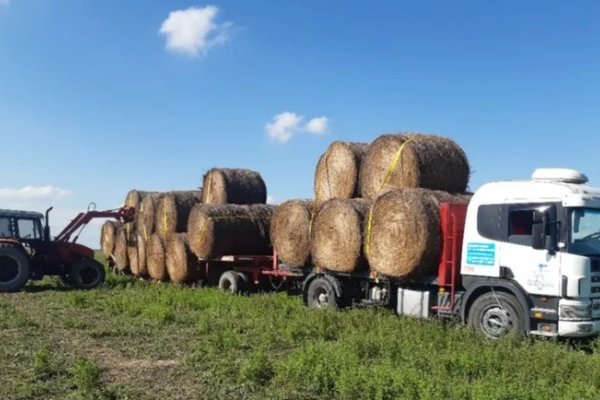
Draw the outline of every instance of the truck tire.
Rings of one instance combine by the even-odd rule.
[[[247,279],[246,275],[239,272],[233,271],[226,271],[220,277],[218,285],[219,289],[226,292],[230,292],[234,294],[239,294],[243,293],[246,289]]]
[[[333,307],[338,308],[340,305],[340,300],[336,295],[335,290],[331,282],[323,277],[318,277],[310,281],[307,291],[306,300],[308,307],[313,308]]]
[[[490,338],[495,339],[513,333],[520,337],[525,336],[525,313],[515,296],[509,293],[496,291],[485,293],[478,297],[472,305],[469,311],[468,321],[471,326],[480,331]]]
[[[74,287],[80,289],[87,290],[95,288],[104,282],[105,278],[105,271],[102,264],[95,260],[87,258],[83,258],[73,263],[69,269],[68,276],[68,282]]]
[[[0,292],[17,292],[26,284],[30,277],[31,271],[29,260],[25,252],[15,246],[7,245],[0,245]]]

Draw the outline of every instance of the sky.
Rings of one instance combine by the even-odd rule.
[[[529,178],[536,167],[566,167],[585,171],[592,185],[600,186],[600,2],[586,1],[340,1],[326,0],[253,1],[35,0],[0,0],[0,135],[4,173],[0,179],[0,208],[43,210],[52,205],[51,223],[54,234],[92,201],[102,210],[121,206],[128,190],[182,190],[200,187],[202,175],[213,166],[257,169],[266,181],[270,202],[312,197],[314,168],[319,157],[333,140],[370,142],[383,133],[415,131],[449,136],[465,149],[472,168],[471,191],[488,181]],[[97,249],[101,221],[88,226],[80,241]]]

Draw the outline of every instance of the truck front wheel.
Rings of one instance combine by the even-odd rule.
[[[499,338],[508,334],[513,333],[520,337],[524,336],[525,332],[525,325],[524,312],[517,299],[512,295],[508,293],[495,291],[483,294],[474,301],[469,311],[468,317],[468,321],[471,326],[480,331],[490,338],[495,339]]]
[[[74,263],[70,268],[68,274],[68,281],[73,287],[86,290],[95,288],[104,282],[105,278],[104,266],[95,260],[86,258],[82,258]]]

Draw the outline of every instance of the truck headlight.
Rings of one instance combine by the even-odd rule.
[[[559,318],[565,320],[580,320],[591,319],[592,313],[592,308],[591,304],[587,305],[560,305],[559,312]]]

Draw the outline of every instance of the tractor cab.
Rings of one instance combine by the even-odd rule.
[[[0,242],[5,241],[22,241],[39,240],[43,239],[43,214],[36,212],[24,211],[2,210],[0,208]]]

